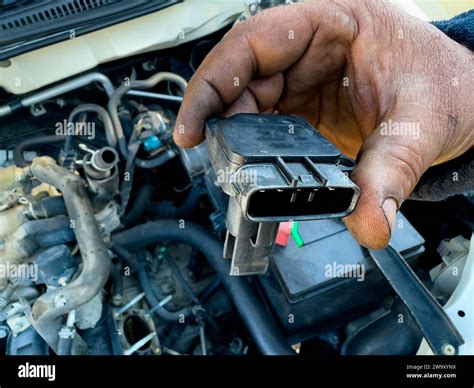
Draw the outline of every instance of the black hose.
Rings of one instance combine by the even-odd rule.
[[[35,218],[46,218],[53,217],[59,215],[67,215],[67,211],[63,196],[50,196],[42,199],[32,204],[32,213]]]
[[[122,221],[123,225],[128,226],[133,225],[138,222],[145,210],[148,204],[150,197],[154,190],[154,184],[151,182],[147,182],[141,186],[137,194],[129,211],[125,216]]]
[[[71,355],[72,345],[73,339],[70,337],[65,338],[61,337],[59,337],[58,344],[57,355],[62,356],[67,356]]]
[[[129,144],[127,157],[126,158],[126,162],[124,174],[124,178],[122,184],[120,188],[121,208],[122,212],[125,212],[129,201],[133,186],[134,171],[135,163],[135,159],[137,154],[139,150],[140,144],[139,142],[134,142]]]
[[[230,267],[228,261],[223,259],[223,247],[222,242],[212,235],[208,230],[201,226],[188,221],[183,224],[177,220],[162,220],[147,223],[116,234],[112,236],[112,244],[123,248],[134,249],[162,242],[188,244],[197,248],[205,255],[210,265],[221,278],[224,286],[240,314],[259,350],[266,355],[291,355],[295,354],[280,331],[276,324],[263,305],[255,296],[246,278],[229,276]]]
[[[33,249],[33,247],[47,247],[70,242],[75,240],[74,232],[70,226],[70,219],[65,215],[60,215],[50,218],[28,221],[21,226],[22,233],[25,237],[25,241],[21,245],[28,245],[29,249]]]
[[[173,312],[171,312],[162,306],[157,307],[160,302],[153,291],[152,285],[145,268],[139,261],[135,260],[134,255],[127,250],[120,246],[120,244],[114,244],[110,249],[128,265],[133,269],[136,269],[138,280],[142,289],[145,294],[145,298],[150,306],[158,316],[164,320],[171,322],[179,322],[180,318],[189,314],[188,309],[183,309]]]
[[[203,188],[200,184],[194,184],[186,200],[182,205],[178,207],[170,201],[156,202],[152,202],[148,204],[148,210],[154,214],[158,218],[166,219],[179,218],[177,219],[186,218],[190,218],[198,206],[201,199],[204,196],[205,192]]]
[[[119,112],[119,118],[123,128],[124,133],[127,138],[130,138],[134,130],[132,115],[128,109],[121,109]]]
[[[157,217],[165,219],[178,218],[189,218],[194,212],[198,206],[201,199],[205,193],[204,188],[198,183],[193,184],[193,186],[184,203],[179,207],[170,201],[154,202],[149,201],[154,189],[154,184],[150,182],[146,182],[139,190],[128,213],[124,216],[123,223],[124,226],[131,226],[137,223],[147,208],[151,212]]]
[[[219,276],[215,276],[202,292],[201,292],[198,297],[202,304],[209,300],[212,295],[222,286],[222,282],[220,277]]]
[[[176,156],[177,156],[177,153],[173,150],[167,150],[150,159],[147,159],[135,158],[135,165],[141,168],[146,169],[151,169],[159,167],[167,162]]]
[[[122,299],[124,294],[124,286],[123,279],[122,275],[119,270],[115,265],[111,265],[110,278],[112,285],[112,300],[114,304],[117,302],[121,302]]]
[[[40,146],[49,145],[55,143],[63,142],[66,136],[48,135],[43,135],[32,138],[28,138],[20,142],[14,147],[13,154],[13,158],[14,162],[17,167],[26,167],[29,163],[25,160],[24,156],[24,152],[29,148],[36,146]]]

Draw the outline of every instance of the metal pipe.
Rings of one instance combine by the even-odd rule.
[[[139,90],[128,90],[127,95],[142,97],[156,99],[166,100],[168,101],[179,102],[179,103],[183,101],[183,97],[179,96],[169,95],[167,94],[150,92]]]
[[[102,120],[107,141],[108,145],[115,148],[117,144],[117,141],[111,118],[106,110],[102,107],[96,104],[84,104],[76,107],[70,114],[68,119],[68,123],[73,123],[76,116],[82,113],[86,113],[91,112],[96,113]],[[68,152],[72,147],[72,137],[69,133],[66,136],[66,143],[65,148]]]
[[[49,291],[41,296],[33,305],[31,317],[32,325],[54,351],[57,352],[59,338],[58,333],[62,325],[62,316],[90,301],[102,290],[109,276],[110,270],[110,260],[93,212],[92,206],[88,197],[85,184],[80,177],[62,167],[58,166],[52,158],[46,157],[42,157],[34,159],[28,171],[40,181],[52,185],[62,192],[66,206],[81,254],[83,262],[83,268],[79,277],[64,287]]]
[[[182,77],[176,74],[169,72],[160,72],[145,80],[131,81],[130,83],[119,86],[109,100],[108,109],[113,122],[119,147],[121,152],[125,158],[128,154],[127,144],[118,112],[118,108],[121,102],[122,97],[132,89],[149,89],[164,81],[172,82],[178,85],[184,93],[187,86],[186,80]]]
[[[69,92],[78,89],[94,82],[100,83],[109,97],[113,95],[115,89],[111,81],[105,74],[94,72],[77,77],[35,93],[22,99],[19,104],[9,104],[0,106],[0,117],[6,116],[23,107],[28,107]]]

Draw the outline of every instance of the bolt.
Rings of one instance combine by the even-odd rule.
[[[454,346],[450,344],[444,344],[442,348],[442,351],[443,355],[454,355],[456,354],[456,350]]]

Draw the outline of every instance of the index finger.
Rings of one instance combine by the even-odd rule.
[[[190,81],[178,114],[174,134],[174,141],[181,146],[189,147],[199,144],[203,139],[203,129],[205,120],[211,116],[222,113],[243,94],[251,80],[255,77],[269,77],[282,72],[292,66],[305,52],[314,34],[313,23],[304,5],[290,5],[272,9],[257,15],[231,29],[222,40],[208,55]]]

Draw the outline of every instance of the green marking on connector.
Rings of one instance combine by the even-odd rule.
[[[297,246],[300,247],[304,246],[304,242],[300,235],[299,236],[298,227],[298,222],[294,220],[293,225],[291,232],[291,235],[293,238]]]

